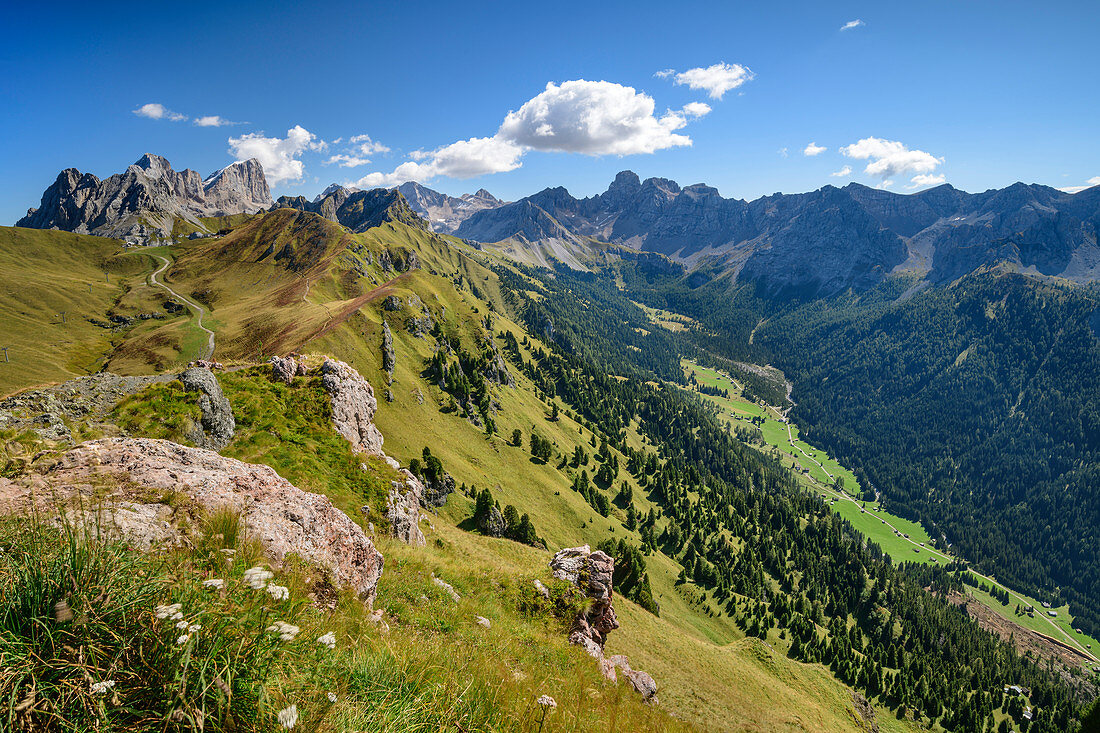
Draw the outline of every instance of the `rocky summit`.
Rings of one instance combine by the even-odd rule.
[[[726,274],[757,285],[770,295],[828,295],[850,288],[862,290],[876,285],[893,272],[918,272],[940,283],[986,265],[1007,261],[1018,268],[1083,282],[1100,279],[1100,250],[1094,237],[1100,222],[1100,186],[1072,194],[1048,187],[1018,183],[1003,189],[973,194],[943,185],[906,196],[853,183],[841,189],[830,185],[806,194],[775,194],[750,201],[723,198],[715,188],[700,183],[681,188],[675,181],[658,177],[641,180],[632,171],[622,171],[604,193],[578,200],[563,187],[549,188],[515,202],[474,212],[455,229],[456,236],[487,243],[515,240],[539,243],[551,249],[567,244],[574,250],[586,248],[589,239],[662,254],[708,278]],[[558,257],[565,264],[580,266],[573,257]]]
[[[39,229],[54,229],[141,241],[170,238],[176,230],[177,221],[186,222],[193,231],[207,232],[201,218],[257,212],[271,205],[272,199],[262,166],[257,160],[251,159],[230,164],[203,180],[194,170],[175,171],[166,159],[158,155],[146,154],[124,171],[102,180],[90,173],[82,173],[74,168],[65,169],[44,192],[39,206],[28,210],[27,215],[17,222],[17,226]]]

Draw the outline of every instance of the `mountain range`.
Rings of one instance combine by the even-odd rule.
[[[17,226],[140,239],[169,237],[178,219],[204,231],[200,218],[287,207],[318,214],[360,232],[389,219],[483,243],[499,243],[505,255],[540,266],[557,261],[582,270],[604,244],[664,255],[693,273],[693,283],[718,278],[753,283],[766,295],[812,297],[873,287],[891,273],[914,272],[933,282],[947,282],[980,267],[1004,263],[1026,272],[1084,283],[1100,278],[1100,185],[1072,195],[1040,184],[1018,184],[974,194],[943,185],[906,196],[853,183],[799,194],[778,193],[751,201],[721,197],[717,189],[700,183],[684,187],[666,178],[641,179],[632,171],[621,171],[603,194],[577,199],[563,187],[549,188],[509,204],[482,190],[456,198],[411,181],[391,189],[361,190],[334,184],[313,200],[283,196],[273,203],[261,165],[255,160],[234,163],[202,181],[194,170],[174,171],[166,159],[148,153],[125,171],[102,180],[74,169],[64,170]]]
[[[204,180],[194,170],[175,171],[166,159],[158,155],[146,154],[123,172],[101,180],[94,175],[71,168],[63,170],[43,194],[38,208],[33,208],[15,225],[34,229],[54,229],[119,238],[145,240],[171,236],[177,221],[183,221],[200,230],[205,230],[199,218],[257,212],[272,205],[271,195],[261,163],[255,159],[236,162],[217,171]]]
[[[516,253],[531,245],[564,246],[575,253],[594,240],[663,254],[692,268],[758,283],[770,294],[798,292],[813,296],[873,286],[891,272],[916,271],[935,281],[947,281],[983,265],[1006,261],[1028,271],[1084,282],[1100,278],[1100,248],[1096,245],[1100,222],[1100,186],[1071,195],[1046,186],[1018,184],[973,195],[946,184],[907,196],[852,183],[840,189],[830,185],[804,194],[775,194],[751,201],[722,198],[715,188],[698,183],[681,188],[675,181],[659,178],[641,179],[630,170],[619,173],[605,193],[579,200],[562,187],[550,188],[512,203],[473,213],[455,229],[456,236],[484,242],[508,242]]]

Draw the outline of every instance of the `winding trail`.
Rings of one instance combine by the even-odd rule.
[[[203,307],[191,299],[181,295],[165,284],[157,280],[157,276],[164,272],[172,264],[169,259],[156,255],[151,255],[156,259],[162,262],[162,266],[150,275],[150,281],[152,285],[162,288],[176,298],[184,302],[197,317],[196,326],[209,335],[207,346],[207,353],[198,357],[200,359],[212,359],[215,349],[215,332],[203,326],[202,322],[205,311]]]

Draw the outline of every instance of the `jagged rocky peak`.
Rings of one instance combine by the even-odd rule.
[[[367,190],[350,190],[341,186],[330,186],[326,195],[311,202],[301,196],[293,197],[282,196],[269,209],[291,208],[317,214],[357,232],[361,232],[388,222],[398,222],[420,229],[429,230],[430,226],[411,206],[399,190],[379,188]]]
[[[59,229],[81,233],[141,240],[171,237],[176,221],[183,220],[202,230],[201,217],[257,212],[271,204],[271,196],[261,163],[254,159],[237,162],[218,171],[205,181],[192,169],[176,171],[168,160],[158,155],[146,153],[124,171],[102,180],[91,174],[82,174],[75,168],[65,169],[43,194],[39,207],[30,209],[16,226],[44,229]]]
[[[433,230],[444,233],[453,233],[461,223],[478,211],[495,208],[506,204],[483,188],[472,194],[466,194],[456,197],[433,190],[411,180],[398,186],[394,189],[404,196],[412,210],[428,221]]]

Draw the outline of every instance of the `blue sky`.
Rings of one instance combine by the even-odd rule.
[[[548,186],[563,185],[579,196],[603,191],[618,170],[715,185],[723,195],[747,198],[857,181],[905,192],[942,180],[974,192],[1020,180],[1068,188],[1100,176],[1100,93],[1095,54],[1100,4],[954,1],[918,3],[461,3],[215,3],[23,4],[5,9],[12,32],[0,49],[0,136],[0,222],[13,223],[66,166],[106,177],[151,151],[205,175],[241,156],[260,154],[278,193],[314,195],[331,182],[391,183],[409,175],[453,195],[482,187],[512,200]],[[825,150],[807,156],[810,143]]]

